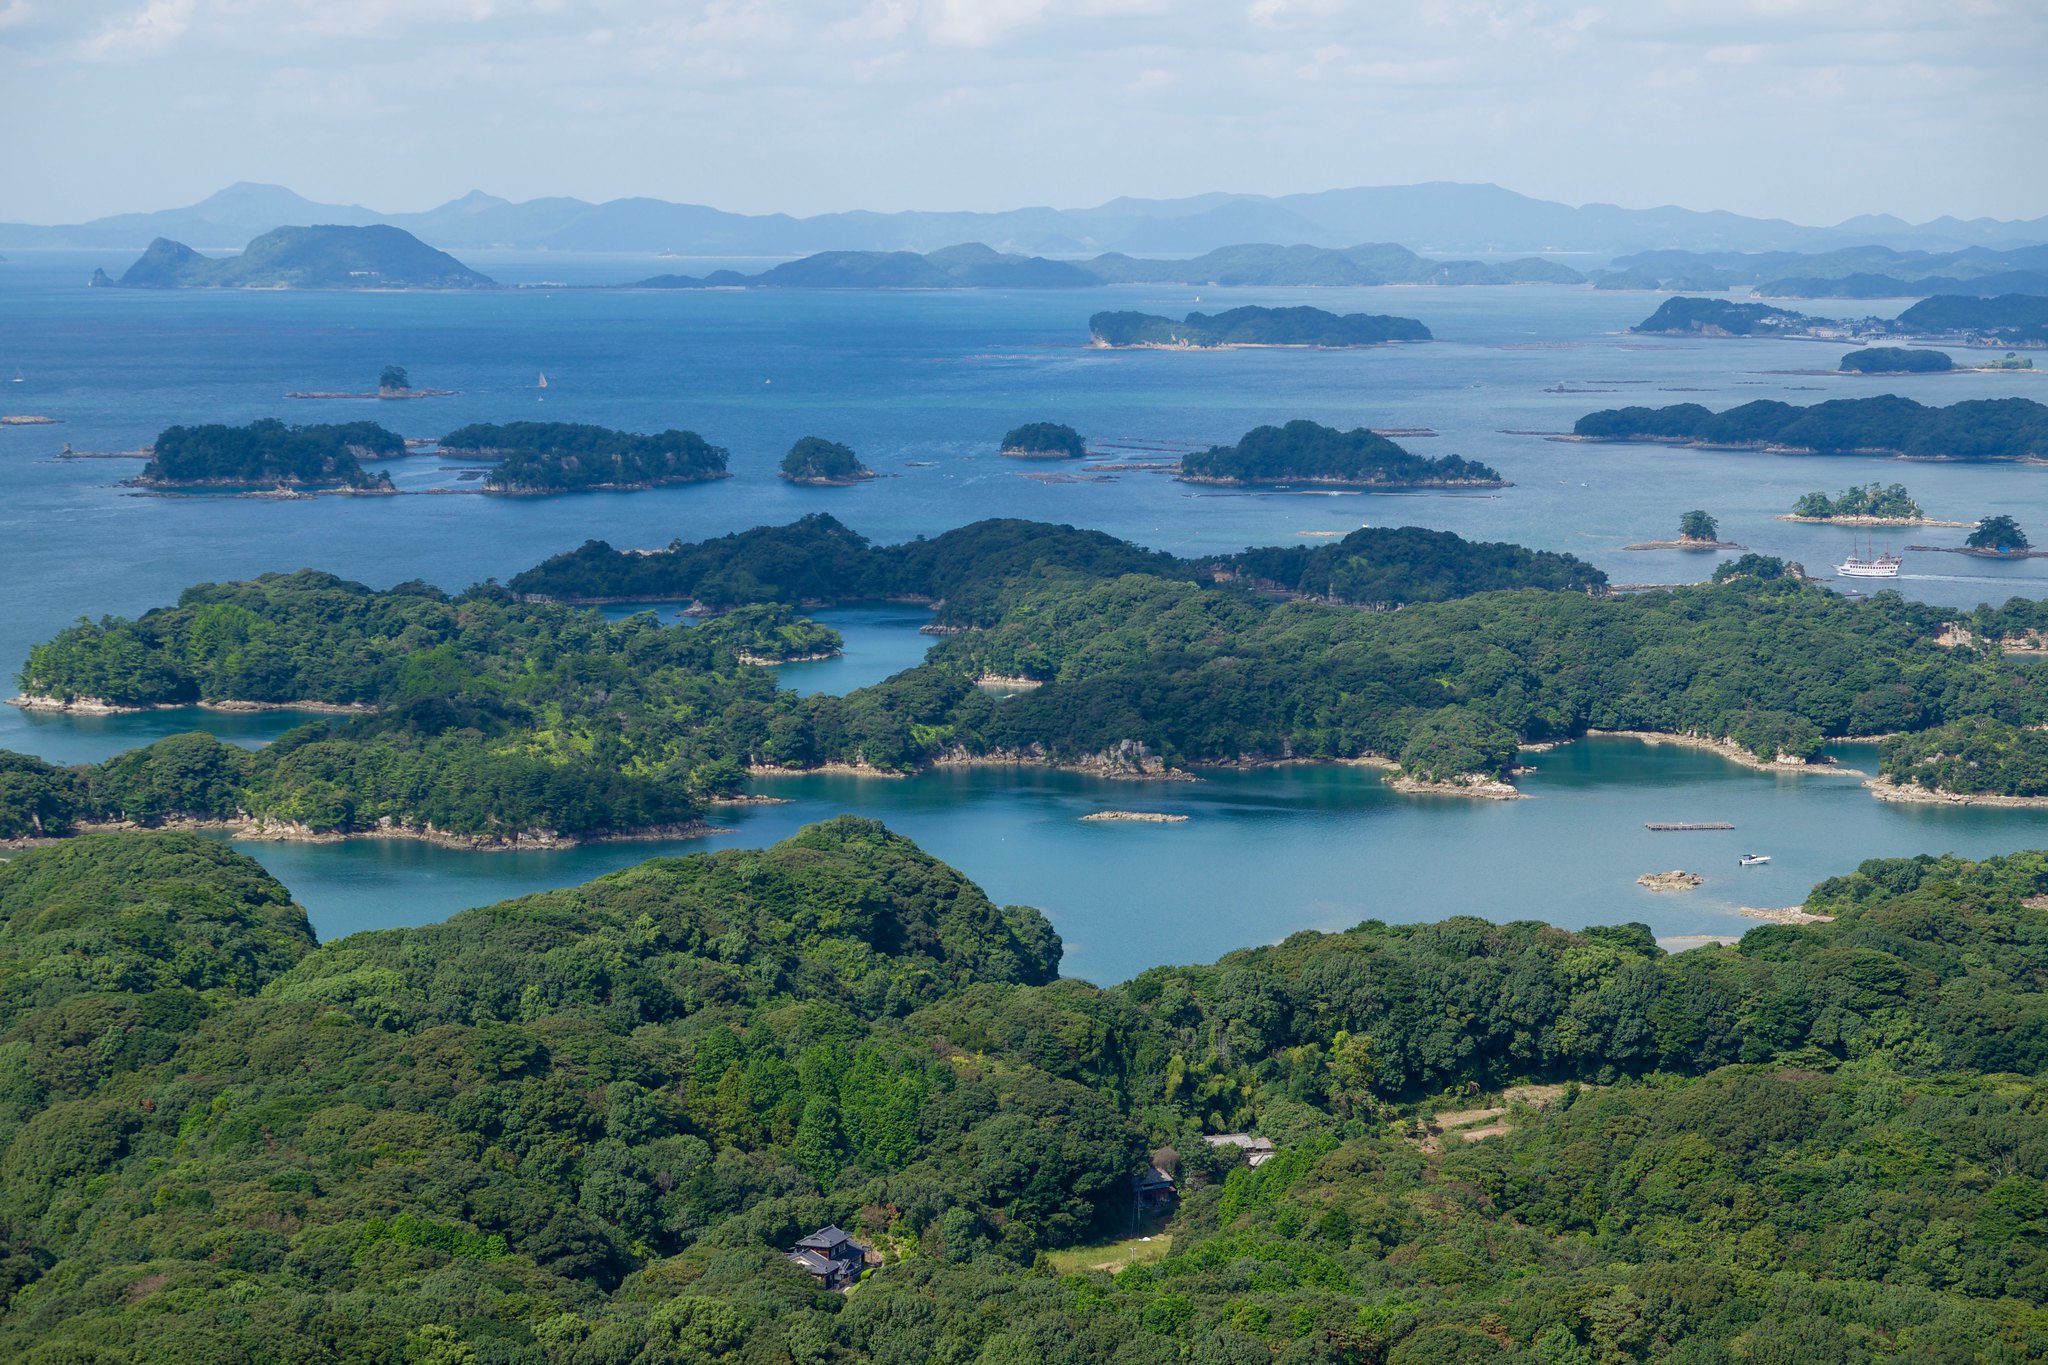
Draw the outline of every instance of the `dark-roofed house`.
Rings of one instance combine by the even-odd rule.
[[[1139,1214],[1155,1212],[1170,1207],[1177,1198],[1176,1178],[1166,1170],[1155,1159],[1133,1178],[1134,1203]]]
[[[814,1276],[823,1288],[836,1290],[847,1287],[858,1277],[865,1263],[866,1249],[834,1224],[799,1240],[788,1254],[788,1259]]]

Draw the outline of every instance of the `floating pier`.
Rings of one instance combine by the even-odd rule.
[[[1667,832],[1722,831],[1735,829],[1734,824],[1726,822],[1659,822],[1646,824],[1645,828],[1652,831]]]

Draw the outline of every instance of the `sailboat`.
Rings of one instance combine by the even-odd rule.
[[[12,382],[18,384],[25,382],[21,370],[17,366],[17,370]]]
[[[1894,578],[1898,576],[1902,562],[1902,557],[1889,551],[1879,555],[1875,550],[1873,541],[1868,557],[1859,555],[1853,546],[1851,552],[1844,561],[1834,566],[1840,576],[1852,578]]]
[[[544,372],[539,372],[537,382],[536,388],[543,391],[548,388],[548,381]],[[544,393],[538,396],[537,401],[544,401]]]

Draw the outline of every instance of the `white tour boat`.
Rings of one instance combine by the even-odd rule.
[[[1839,576],[1851,578],[1894,578],[1898,576],[1902,563],[1902,556],[1889,551],[1879,554],[1872,549],[1868,556],[1859,554],[1853,547],[1846,559],[1834,567]]]

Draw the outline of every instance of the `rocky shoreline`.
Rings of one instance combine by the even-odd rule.
[[[1667,872],[1643,874],[1636,879],[1637,883],[1654,892],[1682,892],[1694,890],[1704,883],[1705,878],[1699,874],[1675,869]]]
[[[1121,810],[1104,810],[1079,817],[1084,822],[1130,822],[1174,824],[1187,822],[1190,817],[1184,814]]]
[[[1868,528],[1903,527],[1923,527],[1971,529],[1978,523],[1921,518],[1858,516],[1815,517],[1792,514],[1782,514],[1774,518],[1779,521],[1807,524],[1849,526]]]
[[[1894,448],[1860,448],[1822,452],[1814,448],[1778,445],[1767,442],[1706,442],[1687,438],[1646,435],[1616,436],[1592,436],[1573,433],[1561,433],[1545,438],[1552,441],[1570,443],[1653,444],[1685,449],[1755,452],[1779,456],[1844,456],[1889,459],[1911,462],[1944,463],[2005,463],[2040,464],[2048,461],[2032,455],[1981,455],[1913,454]]]
[[[758,655],[743,651],[737,653],[736,658],[742,664],[765,667],[774,667],[782,665],[822,661],[842,656],[843,650],[834,649],[825,651],[785,657],[774,657]]]
[[[1888,802],[2024,809],[2048,809],[2048,796],[2012,796],[1984,793],[1949,792],[1913,784],[1899,784],[1880,775],[1862,783],[1876,799]]]
[[[1475,774],[1462,779],[1444,781],[1421,779],[1399,775],[1384,779],[1392,789],[1407,795],[1439,795],[1502,801],[1527,799],[1527,795],[1508,783]]]
[[[224,833],[234,841],[329,844],[375,839],[405,839],[463,852],[503,852],[570,849],[587,843],[656,842],[704,837],[734,831],[699,821],[619,831],[603,831],[572,835],[541,829],[517,831],[510,834],[459,834],[436,829],[431,825],[404,825],[386,818],[373,828],[343,830],[316,830],[300,822],[247,817],[235,819],[170,818],[147,824],[128,821],[80,822],[72,834],[4,842],[0,847],[25,848],[56,843],[78,835],[143,830],[170,830]]]
[[[1326,488],[1372,492],[1395,492],[1438,489],[1457,490],[1500,490],[1515,486],[1509,480],[1435,480],[1389,481],[1303,477],[1264,478],[1252,480],[1176,473],[1172,476],[1176,481],[1208,486],[1253,489],[1282,489],[1294,487]]]
[[[1716,540],[1681,538],[1673,540],[1654,541],[1627,545],[1622,548],[1626,551],[1674,550],[1693,551],[1729,551],[1745,549],[1741,544]]]
[[[1833,922],[1834,916],[1811,913],[1798,906],[1778,908],[1739,907],[1737,913],[1742,916],[1781,925],[1797,925]]]
[[[1777,773],[1802,773],[1862,777],[1862,772],[1827,763],[1810,763],[1799,759],[1782,757],[1766,760],[1730,740],[1693,735],[1681,735],[1635,730],[1587,730],[1587,737],[1609,737],[1633,739],[1652,745],[1665,744],[1708,751],[1753,770]]]
[[[898,780],[907,778],[913,774],[864,764],[834,761],[825,763],[793,768],[759,764],[749,765],[745,772],[751,777],[794,777],[824,775],[835,775]]]
[[[91,715],[135,714],[188,707],[223,713],[257,713],[279,711],[298,711],[328,715],[364,715],[376,713],[377,707],[368,703],[339,704],[315,701],[265,702],[238,700],[148,703],[133,705],[113,703],[100,698],[83,696],[66,699],[37,694],[21,694],[8,699],[7,704],[26,710]]]

